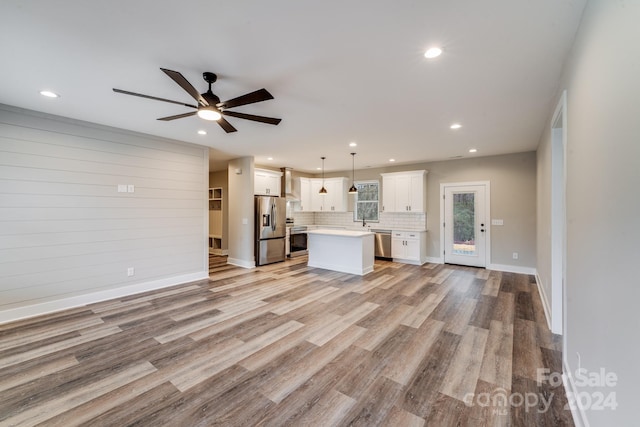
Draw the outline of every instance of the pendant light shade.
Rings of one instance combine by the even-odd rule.
[[[351,194],[356,194],[358,191],[355,185],[355,165],[354,167],[355,157],[356,153],[350,153],[352,157],[352,186],[349,188],[348,193]]]
[[[324,161],[326,157],[322,156],[324,157],[321,157],[322,161],[322,186],[318,193],[321,195],[326,195],[327,193],[327,191],[324,185]]]

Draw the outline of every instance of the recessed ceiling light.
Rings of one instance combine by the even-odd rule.
[[[456,130],[454,129],[459,129],[463,126],[462,125],[458,123],[455,123],[451,125],[450,128]]]
[[[43,96],[51,98],[58,98],[59,96],[58,94],[48,90],[43,90],[39,92],[42,96]]]
[[[389,162],[395,162],[395,160],[396,159],[393,158],[389,159]]]
[[[204,130],[198,130],[197,134],[198,133],[200,135],[205,135],[208,133]]]
[[[432,47],[427,50],[424,55],[426,58],[431,59],[435,58],[441,55],[442,51],[442,49],[437,47]]]
[[[477,149],[473,148],[471,149],[469,149],[469,153],[476,153],[477,151]]]
[[[350,147],[354,147],[358,145],[357,144],[356,142],[350,142],[349,145]]]
[[[321,167],[317,167],[316,170],[322,170],[322,168]]]
[[[273,161],[273,157],[268,157],[267,160],[271,161],[272,159]]]

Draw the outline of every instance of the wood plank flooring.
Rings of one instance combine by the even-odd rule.
[[[347,426],[573,426],[563,388],[537,382],[537,368],[549,368],[553,373],[561,367],[560,338],[550,334],[532,276],[455,266],[427,264],[419,267],[376,260],[375,271],[363,277],[306,267],[306,257],[249,270],[226,265],[226,257],[210,257],[210,279],[69,310],[0,326],[0,425],[178,426],[209,425],[242,426]],[[541,399],[553,399],[547,410]]]

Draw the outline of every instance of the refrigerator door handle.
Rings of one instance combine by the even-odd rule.
[[[277,217],[277,209],[275,203],[272,206],[272,216],[273,220],[271,224],[271,227],[272,231],[275,231],[276,227]]]

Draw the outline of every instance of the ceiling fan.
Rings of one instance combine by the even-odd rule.
[[[209,85],[207,92],[200,94],[186,79],[180,72],[160,68],[166,74],[187,92],[192,97],[198,102],[198,105],[190,104],[113,88],[114,92],[146,98],[155,100],[177,104],[196,109],[196,111],[160,118],[157,120],[168,121],[191,116],[196,115],[206,120],[216,121],[227,133],[238,131],[222,115],[255,121],[274,125],[278,125],[282,119],[260,116],[227,110],[230,108],[265,101],[274,98],[267,90],[263,88],[229,100],[221,102],[219,97],[214,94],[211,90],[211,86],[217,79],[216,73],[208,72],[203,72],[203,78]]]

